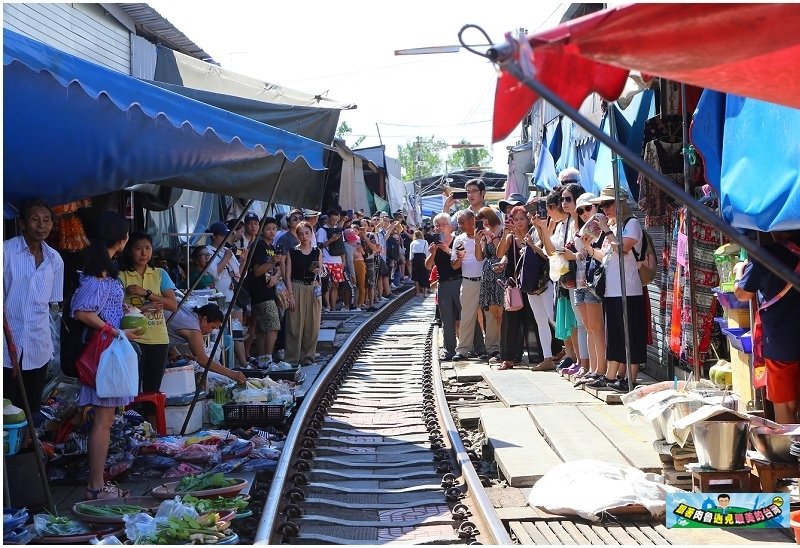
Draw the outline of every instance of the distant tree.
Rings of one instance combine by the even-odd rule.
[[[441,154],[448,146],[445,141],[432,136],[428,138],[419,137],[414,141],[398,146],[398,157],[402,170],[402,178],[405,182],[442,174],[444,165]]]
[[[480,148],[457,148],[453,153],[449,155],[447,160],[448,170],[452,172],[465,170],[471,167],[475,167],[486,166],[490,164],[492,160],[492,156],[484,146]],[[469,144],[464,139],[458,144]]]
[[[336,138],[345,140],[345,136],[352,133],[352,130],[349,125],[346,121],[342,121],[339,125],[336,131]],[[352,145],[347,145],[351,148],[355,148],[359,146],[367,137],[363,135],[358,137]]]

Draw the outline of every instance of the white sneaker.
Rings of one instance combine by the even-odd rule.
[[[363,310],[361,309],[362,308],[357,307],[349,309],[350,312],[360,312]]]
[[[398,289],[398,286],[393,283],[391,285],[390,283],[390,287],[393,291],[394,290]]]
[[[330,308],[326,307],[323,307],[322,310],[322,312],[330,312]]]

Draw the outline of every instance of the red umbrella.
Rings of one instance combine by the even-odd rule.
[[[604,10],[569,22],[547,31],[531,35],[514,56],[530,77],[537,79],[575,108],[593,91],[609,100],[615,100],[621,92],[630,70],[702,87],[793,107],[800,108],[800,4],[634,4]],[[511,133],[539,97],[504,70],[497,83],[493,127],[493,143],[502,140]]]

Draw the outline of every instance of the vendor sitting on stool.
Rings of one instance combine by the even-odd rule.
[[[797,414],[800,395],[800,322],[800,292],[757,262],[738,262],[734,269],[736,282],[734,295],[741,301],[749,301],[757,292],[760,318],[763,332],[762,339],[763,353],[767,374],[767,398],[774,406],[775,421],[782,424],[794,424],[798,422]],[[779,262],[800,273],[800,232],[796,231],[771,233],[775,242],[764,247]]]
[[[203,336],[210,334],[214,329],[219,329],[224,318],[222,311],[216,304],[207,304],[201,307],[190,308],[186,307],[180,308],[175,314],[175,318],[170,320],[172,314],[165,310],[165,316],[168,321],[167,327],[171,346],[170,352],[174,357],[177,353],[174,345],[188,345],[190,351],[198,360],[201,366],[205,366],[208,358],[203,340]],[[212,359],[209,370],[229,378],[243,385],[246,381],[246,377],[242,372],[230,370]]]

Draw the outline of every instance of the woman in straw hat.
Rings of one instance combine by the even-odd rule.
[[[592,256],[598,260],[603,260],[606,256],[605,275],[606,286],[603,301],[607,335],[606,340],[607,371],[605,376],[595,381],[589,385],[605,385],[617,391],[627,391],[633,387],[640,364],[646,362],[647,329],[643,289],[634,252],[641,253],[643,233],[640,223],[633,215],[627,202],[628,194],[624,189],[618,189],[620,201],[617,205],[613,184],[602,190],[598,198],[591,200],[600,210],[593,216],[606,238],[600,249],[592,249]],[[623,316],[622,282],[626,291],[628,330],[628,341],[625,340],[625,328]],[[626,345],[630,351],[632,379],[626,379]],[[619,262],[621,256],[624,262],[625,280],[620,281]],[[616,215],[619,206],[620,218]]]

